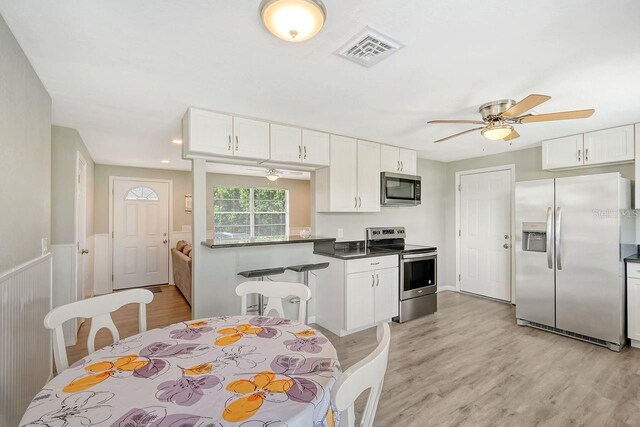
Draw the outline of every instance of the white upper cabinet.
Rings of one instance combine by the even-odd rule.
[[[544,170],[562,169],[633,161],[635,157],[634,125],[628,125],[619,127],[586,133],[542,142],[542,162]]]
[[[233,117],[234,141],[234,156],[255,159],[269,159],[269,123],[262,121],[237,117]]]
[[[275,124],[271,124],[270,131],[271,138],[270,159],[274,161],[285,162],[296,162],[298,163],[302,161],[302,132],[300,128]]]
[[[587,165],[629,161],[634,160],[634,125],[624,126],[587,133],[584,134],[584,164]]]
[[[233,137],[233,117],[229,115],[221,114],[193,108],[189,108],[183,119],[183,156],[186,157],[193,153],[197,153],[205,155],[233,155],[232,139]]]
[[[358,148],[357,153],[358,159],[357,163],[358,201],[358,211],[363,212],[375,212],[380,211],[380,161],[381,157],[380,144],[366,141],[358,140]]]
[[[404,174],[412,175],[416,175],[417,171],[417,151],[400,148],[399,150],[400,172]]]
[[[357,163],[357,156],[358,144],[356,139],[339,136],[331,135],[330,153],[331,159],[331,166],[329,169],[328,193],[329,197],[329,210],[336,212],[353,212],[357,211],[358,172]]]
[[[302,162],[308,164],[323,166],[329,166],[330,162],[330,136],[328,133],[304,129],[302,131]]]
[[[400,148],[386,145],[381,145],[381,172],[385,172],[400,173],[400,161],[399,157],[400,153]]]
[[[572,136],[555,139],[542,142],[542,164],[543,170],[574,167],[583,165],[583,135],[574,135]]]
[[[417,151],[385,145],[381,145],[381,172],[388,172],[415,175],[417,170]]]

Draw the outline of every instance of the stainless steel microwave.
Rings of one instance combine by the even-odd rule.
[[[419,176],[382,172],[381,175],[381,206],[415,206],[421,204],[421,177]]]

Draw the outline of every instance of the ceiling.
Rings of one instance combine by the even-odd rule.
[[[259,0],[106,0],[0,0],[1,12],[53,98],[53,123],[78,129],[96,162],[103,163],[188,170],[190,163],[180,159],[180,147],[169,142],[181,134],[181,117],[189,105],[291,124],[417,149],[420,157],[448,161],[531,147],[544,139],[640,121],[640,24],[640,2],[633,0],[598,1],[572,0],[481,0],[324,0],[329,14],[324,30],[314,39],[300,44],[286,43],[267,33],[258,15]],[[539,113],[595,107],[596,113],[591,119],[521,125],[517,129],[522,136],[512,144],[487,141],[476,133],[435,145],[431,141],[470,128],[465,125],[426,125],[426,120],[456,118],[478,119],[477,107],[484,102],[504,98],[521,99],[532,92],[554,97],[536,109]],[[334,55],[335,51],[367,25],[403,43],[405,47],[372,68],[365,68]]]

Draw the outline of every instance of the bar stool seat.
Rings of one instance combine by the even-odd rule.
[[[323,263],[309,264],[305,264],[290,266],[287,267],[288,270],[291,270],[297,272],[305,272],[322,269],[327,268],[330,264],[329,262],[325,262]]]
[[[237,274],[247,278],[265,277],[273,275],[282,274],[286,271],[284,267],[279,267],[275,268],[261,269],[242,271]]]
[[[264,281],[264,277],[275,275],[282,274],[286,271],[284,267],[274,267],[276,268],[259,269],[243,271],[238,273],[237,274],[246,278],[258,278],[259,281]],[[258,294],[258,298],[257,311],[261,317],[264,313],[264,298],[262,294]],[[256,311],[255,309],[250,311]]]

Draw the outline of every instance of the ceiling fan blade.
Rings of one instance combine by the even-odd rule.
[[[539,122],[554,121],[574,119],[579,119],[591,117],[595,111],[594,109],[588,109],[586,110],[579,110],[573,111],[552,113],[536,115],[529,115],[521,117],[516,119],[518,123],[526,123]]]
[[[531,94],[522,100],[511,107],[506,111],[502,115],[503,117],[510,118],[516,117],[547,101],[551,98],[550,96],[535,94]]]
[[[479,130],[484,129],[484,126],[482,127],[475,128],[468,130],[455,134],[451,135],[447,137],[434,141],[434,143],[437,143],[445,141],[462,135],[468,133]]]
[[[517,138],[521,136],[520,135],[515,129],[511,131],[511,132],[508,136],[503,139],[505,141],[509,141]]]
[[[455,123],[474,124],[484,124],[484,122],[483,121],[473,120],[433,120],[426,123],[431,124],[446,124]]]

